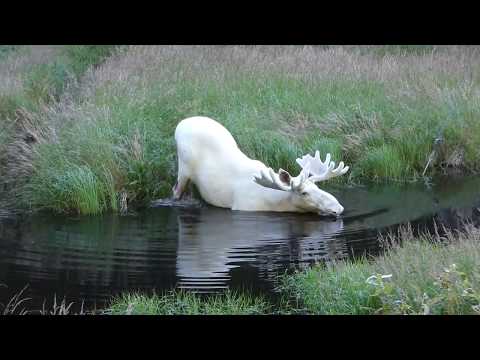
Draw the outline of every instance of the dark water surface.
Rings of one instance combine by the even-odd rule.
[[[0,286],[0,303],[6,304],[11,296],[28,284],[25,296],[33,298],[28,303],[31,308],[40,309],[45,297],[50,302],[54,296],[79,303],[84,299],[86,307],[102,308],[113,296],[127,290],[158,291],[178,288],[201,292],[216,292],[226,288],[256,291],[272,291],[279,274],[292,267],[303,268],[319,261],[346,258],[365,253],[377,254],[379,250],[377,236],[379,232],[393,229],[400,224],[411,222],[417,227],[431,227],[434,222],[456,228],[463,220],[480,221],[480,178],[446,180],[431,186],[423,185],[358,187],[331,191],[347,209],[340,219],[321,218],[313,214],[272,213],[232,211],[218,208],[156,207],[128,216],[110,215],[90,217],[64,217],[40,214],[24,219],[3,219],[0,223],[0,283],[9,287]]]

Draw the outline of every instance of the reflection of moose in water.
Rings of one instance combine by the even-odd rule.
[[[200,288],[206,285],[210,290],[216,287],[225,288],[230,277],[230,270],[246,262],[255,267],[265,277],[275,276],[275,271],[289,263],[297,263],[302,264],[319,260],[323,258],[334,258],[346,256],[346,247],[340,239],[333,239],[334,235],[343,231],[343,221],[339,219],[320,220],[316,215],[281,214],[242,212],[233,212],[215,208],[178,211],[178,241],[176,269],[180,288]]]

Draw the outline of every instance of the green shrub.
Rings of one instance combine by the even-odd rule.
[[[90,66],[94,66],[99,64],[105,60],[109,56],[110,56],[117,46],[113,45],[69,45],[64,47],[64,54],[67,58],[71,68],[74,74],[78,76],[85,72]]]
[[[0,61],[4,59],[12,53],[16,51],[18,48],[18,46],[16,45],[0,45]]]
[[[27,97],[35,103],[43,102],[44,103],[57,100],[58,102],[59,97],[63,91],[68,75],[67,67],[64,63],[55,62],[50,64],[40,64],[32,67],[32,69],[27,74],[24,80],[24,90]]]

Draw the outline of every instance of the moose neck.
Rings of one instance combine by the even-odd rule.
[[[276,211],[282,211],[289,212],[287,211],[296,212],[303,212],[304,210],[300,208],[295,200],[296,195],[292,192],[275,190],[266,188],[264,188],[261,194],[263,202],[267,208]]]

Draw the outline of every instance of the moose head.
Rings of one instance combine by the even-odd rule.
[[[268,188],[284,191],[292,193],[292,200],[297,207],[305,211],[316,212],[321,215],[333,215],[338,216],[343,212],[344,208],[333,195],[318,188],[315,183],[323,181],[339,176],[343,175],[350,169],[341,161],[336,169],[334,161],[330,161],[331,155],[328,153],[324,162],[321,161],[319,151],[315,151],[315,158],[309,154],[305,155],[301,158],[297,158],[296,161],[302,168],[300,174],[293,178],[288,172],[282,169],[276,174],[272,168],[265,168],[260,171],[260,176],[254,176],[254,181],[258,184]]]

